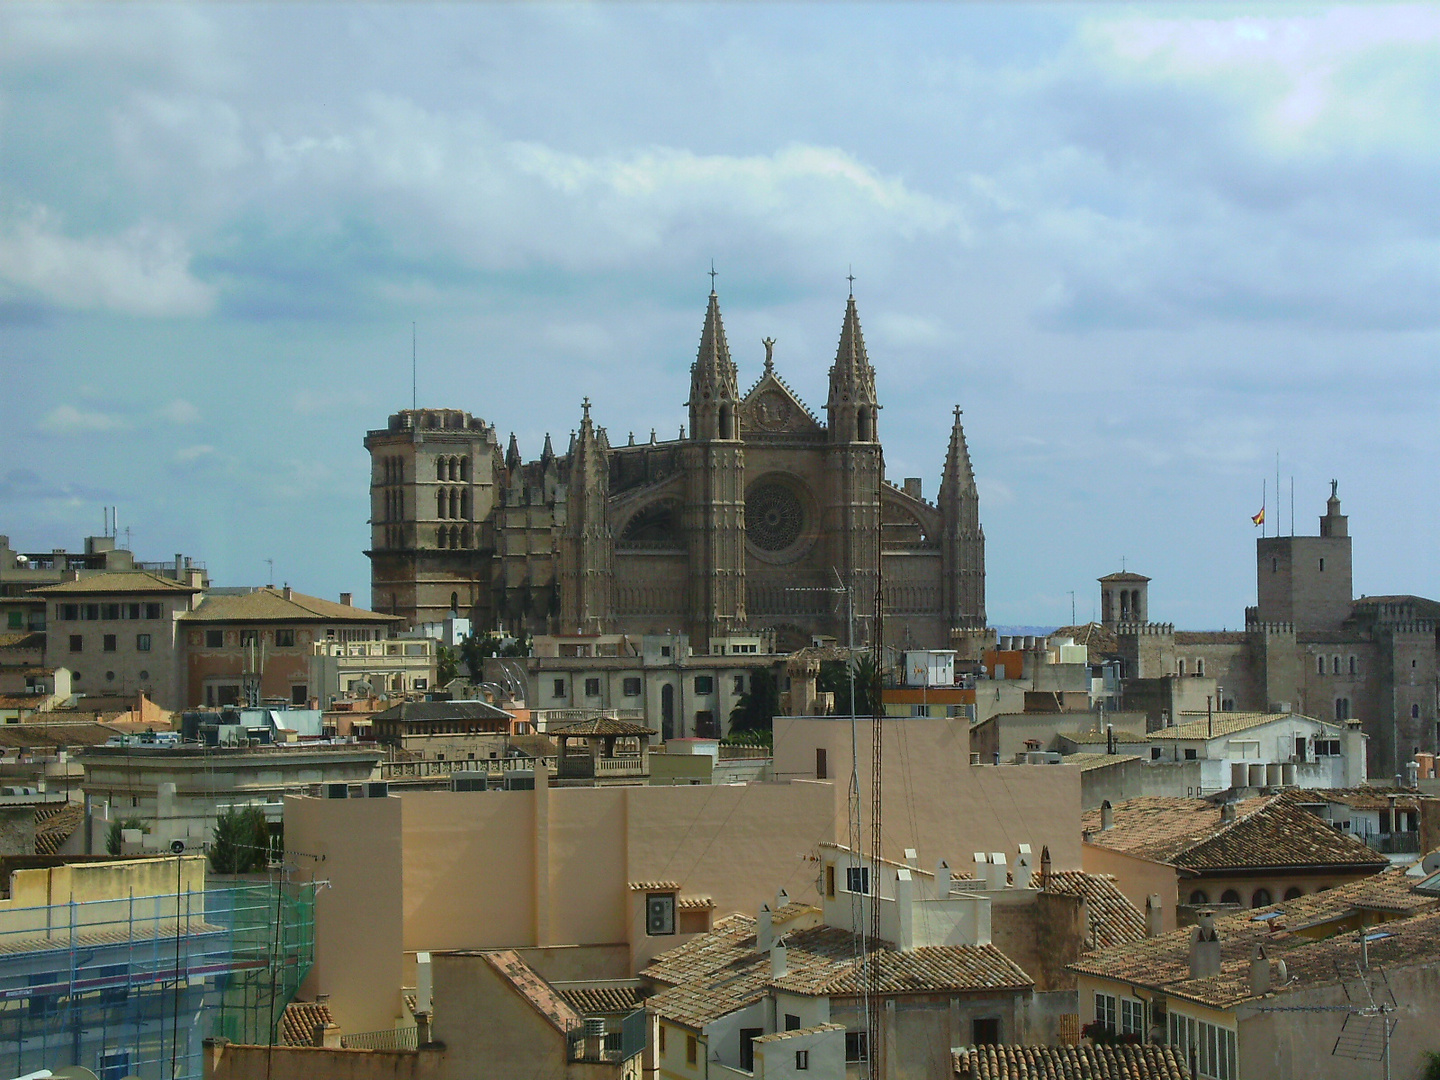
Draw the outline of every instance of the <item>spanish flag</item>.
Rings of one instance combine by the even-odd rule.
[[[1252,515],[1252,521],[1254,525],[1259,526],[1263,525],[1265,521],[1265,509],[1263,505],[1260,511],[1254,515]]]

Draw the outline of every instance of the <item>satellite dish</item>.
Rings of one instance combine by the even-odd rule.
[[[1427,874],[1431,874],[1440,869],[1440,848],[1425,855],[1421,862],[1422,870]]]
[[[99,1080],[94,1072],[82,1066],[76,1065],[69,1065],[51,1071],[52,1080]]]

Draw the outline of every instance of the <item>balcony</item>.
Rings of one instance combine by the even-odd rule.
[[[640,1053],[646,1045],[647,1031],[646,1012],[641,1009],[632,1012],[622,1019],[618,1030],[606,1030],[607,1022],[600,1018],[588,1018],[583,1026],[566,1030],[567,1057],[570,1062],[623,1063]]]
[[[641,756],[593,757],[588,754],[570,753],[558,759],[556,775],[558,779],[580,779],[643,778],[648,776],[648,763]]]
[[[1400,832],[1398,833],[1374,833],[1359,837],[1373,850],[1381,854],[1420,854],[1419,832]]]

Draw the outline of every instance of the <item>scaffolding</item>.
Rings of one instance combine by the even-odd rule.
[[[279,1020],[314,961],[314,883],[289,884],[277,877],[269,881],[205,885],[203,873],[182,874],[182,859],[164,861],[173,867],[174,891],[92,899],[75,899],[39,906],[7,907],[0,915],[0,1076],[19,1076],[42,1069],[82,1064],[103,1080],[200,1080],[202,1041],[211,1035],[263,1045],[275,1042]]]

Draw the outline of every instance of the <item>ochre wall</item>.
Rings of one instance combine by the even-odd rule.
[[[1178,900],[1177,872],[1174,867],[1135,857],[1094,844],[1087,843],[1083,846],[1083,869],[1088,873],[1113,875],[1116,879],[1116,886],[1139,911],[1145,912],[1147,896],[1158,893],[1162,899],[1163,931],[1176,929],[1176,907]]]

